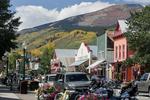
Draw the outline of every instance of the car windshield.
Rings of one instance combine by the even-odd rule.
[[[66,75],[66,82],[70,82],[79,81],[89,81],[89,80],[86,74],[68,74],[70,75]]]

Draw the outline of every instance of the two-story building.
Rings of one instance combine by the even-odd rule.
[[[114,50],[113,49],[114,45],[113,36],[113,31],[106,31],[106,32],[102,34],[97,37],[97,41],[98,51],[97,49],[98,56],[98,60],[93,63],[89,66],[88,65],[88,69],[94,70],[98,72],[96,73],[101,76],[104,76],[107,80],[111,80],[112,78],[112,70],[113,58],[113,54]]]
[[[87,69],[86,68],[90,65],[91,65],[94,60],[97,60],[97,46],[93,46],[95,45],[91,46],[91,44],[89,47],[86,43],[82,42],[78,50],[76,55],[75,56],[75,62],[70,65],[70,67],[73,67],[74,69],[74,71],[82,71],[87,72]]]
[[[134,79],[134,77],[135,69],[136,71],[140,70],[140,66],[138,65],[127,66],[123,66],[122,62],[126,60],[128,58],[133,56],[134,52],[130,50],[129,51],[127,39],[125,35],[126,31],[127,33],[128,26],[126,22],[126,20],[118,20],[117,25],[115,29],[114,35],[113,39],[114,37],[114,61],[115,65],[114,66],[115,72],[120,73],[121,73],[121,77],[122,81],[127,82],[125,81],[130,81]]]

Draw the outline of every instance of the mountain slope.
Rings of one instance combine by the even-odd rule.
[[[76,16],[71,17],[63,20],[45,24],[32,28],[23,30],[18,33],[19,34],[21,34],[19,38],[18,37],[18,42],[27,41],[28,45],[31,49],[33,48],[37,48],[43,45],[44,45],[49,41],[50,41],[57,45],[55,46],[58,48],[74,48],[79,46],[81,42],[86,41],[93,44],[96,39],[93,34],[89,34],[92,31],[98,33],[96,34],[101,34],[103,33],[105,29],[113,28],[113,27],[117,22],[118,19],[126,19],[130,17],[130,12],[133,12],[138,11],[142,9],[142,6],[134,4],[127,4],[125,5],[114,5],[110,7],[94,12]],[[77,37],[72,34],[78,33]],[[71,33],[75,31],[72,30],[76,30],[75,33]],[[94,37],[92,38],[90,38],[90,35]],[[80,32],[76,32],[79,30],[80,30]],[[85,36],[88,34],[89,36]],[[78,36],[79,34],[80,38]],[[81,31],[84,30],[83,32]],[[87,34],[82,34],[85,33]]]

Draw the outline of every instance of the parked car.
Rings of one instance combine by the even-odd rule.
[[[45,85],[49,86],[47,85],[53,86],[55,80],[56,74],[48,74],[44,76],[42,76],[42,80],[39,84],[39,87],[41,87]]]
[[[138,91],[141,92],[145,92],[149,93],[149,97],[150,95],[150,73],[146,73],[142,75],[140,79],[137,83]]]
[[[55,80],[54,85],[56,88],[59,87],[61,91],[68,89],[70,90],[81,89],[87,89],[89,86],[91,82],[89,78],[86,73],[82,72],[64,72],[66,73],[61,73],[57,74]]]
[[[45,77],[46,84],[47,83],[51,85],[53,85],[56,77],[56,74],[47,74]]]

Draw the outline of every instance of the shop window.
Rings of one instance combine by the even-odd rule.
[[[116,48],[115,57],[117,60],[118,56],[118,47],[116,45],[115,50]]]
[[[124,60],[125,58],[125,45],[123,45],[122,48],[122,56]]]
[[[119,59],[121,59],[121,46],[119,46]]]

